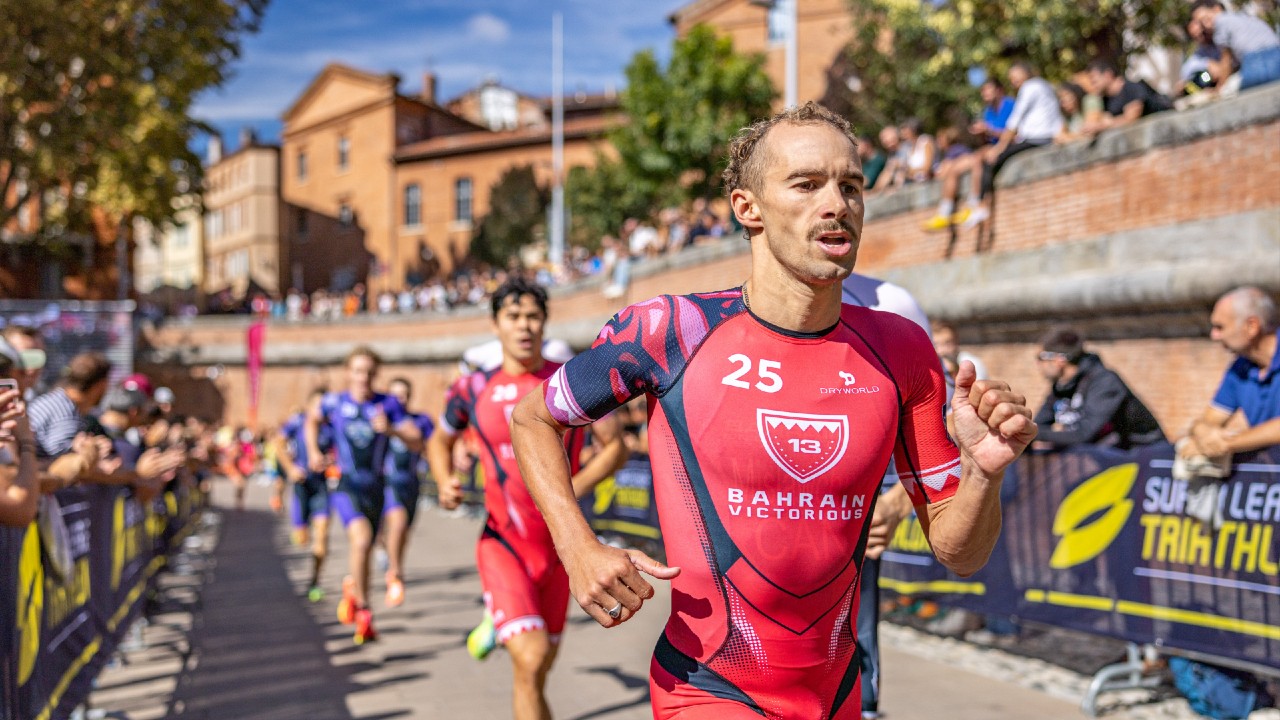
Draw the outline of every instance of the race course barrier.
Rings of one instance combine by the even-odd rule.
[[[883,560],[881,586],[904,594],[927,595],[948,606],[1098,634],[1272,675],[1280,672],[1280,447],[1236,457],[1233,475],[1218,488],[1222,522],[1215,528],[1185,515],[1186,483],[1172,478],[1173,448],[1163,445],[1127,452],[1093,448],[1027,456],[1017,462],[1006,476],[1002,535],[987,566],[971,577],[961,579],[936,563],[915,517],[900,525]]]
[[[169,552],[179,546],[193,528],[200,500],[192,482],[173,482],[167,491],[146,506],[135,498],[132,489],[112,486],[80,486],[58,491],[72,563],[63,577],[52,558],[58,554],[35,522],[25,529],[0,528],[0,720],[47,720],[66,717],[87,698],[94,680],[142,610],[153,579],[166,562]]]

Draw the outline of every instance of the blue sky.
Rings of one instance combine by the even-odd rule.
[[[551,94],[551,18],[554,11],[563,13],[565,32],[565,86],[568,93],[580,87],[593,92],[623,85],[623,70],[635,52],[651,47],[665,60],[674,34],[666,18],[689,0],[339,0],[271,0],[259,33],[244,39],[241,58],[232,65],[233,77],[225,86],[203,94],[194,108],[194,116],[219,128],[231,149],[235,147],[240,127],[255,127],[262,139],[278,140],[280,115],[327,62],[338,61],[372,72],[395,72],[401,76],[401,91],[412,94],[421,90],[423,73],[430,68],[439,78],[437,97],[447,101],[492,76],[511,88],[537,95]]]

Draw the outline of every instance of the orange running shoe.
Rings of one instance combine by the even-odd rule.
[[[337,609],[337,618],[343,624],[351,624],[356,621],[357,612],[357,608],[353,593],[354,583],[354,579],[350,576],[345,576],[342,582],[342,598],[339,603]]]
[[[371,611],[365,607],[355,612],[355,631],[353,636],[353,640],[356,645],[361,645],[366,642],[377,641],[377,634],[373,627]]]
[[[400,578],[388,572],[386,579],[386,607],[391,608],[398,607],[404,602],[405,594],[404,583]]]

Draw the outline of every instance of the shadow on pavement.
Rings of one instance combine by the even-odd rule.
[[[602,675],[617,681],[625,691],[642,690],[635,698],[592,710],[582,714],[574,716],[571,720],[589,720],[593,718],[601,718],[609,716],[616,712],[630,708],[647,706],[650,700],[648,691],[649,683],[647,676],[641,676],[627,672],[617,665],[596,666],[580,669],[579,672],[595,675]]]
[[[191,635],[192,654],[172,699],[168,717],[189,719],[293,720],[297,718],[355,720],[346,707],[346,696],[363,688],[351,677],[374,666],[367,662],[334,667],[324,643],[333,629],[316,622],[288,578],[285,558],[273,548],[273,532],[279,519],[267,511],[224,512],[222,532],[215,556],[216,561],[202,599],[203,610]],[[410,714],[406,711],[377,716],[386,719]]]

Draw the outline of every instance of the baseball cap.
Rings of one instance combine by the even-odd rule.
[[[47,361],[47,356],[44,350],[38,349],[18,350],[0,336],[0,355],[7,359],[16,370],[37,370],[43,368]]]
[[[141,391],[148,399],[152,396],[154,388],[149,378],[145,375],[141,373],[133,373],[120,382],[121,389]]]
[[[163,386],[156,388],[154,395],[155,402],[162,404],[172,404],[175,400],[175,394],[170,388]]]

